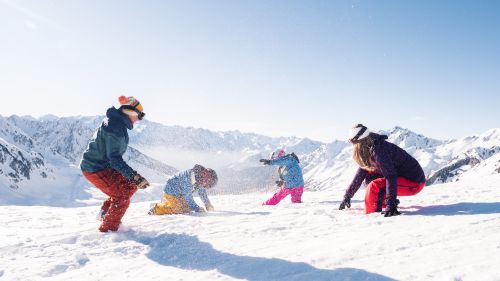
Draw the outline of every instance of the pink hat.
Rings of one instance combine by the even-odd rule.
[[[270,158],[273,160],[280,158],[284,156],[286,152],[285,153],[285,149],[281,148],[282,149],[279,149],[272,153]]]

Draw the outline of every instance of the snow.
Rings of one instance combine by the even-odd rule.
[[[351,156],[351,147],[345,140],[326,143],[292,137],[275,138],[240,132],[213,132],[202,129],[167,126],[148,121],[141,122],[131,133],[131,145],[124,159],[156,185],[136,193],[119,232],[104,234],[98,232],[95,217],[105,196],[83,178],[77,166],[80,158],[102,117],[50,117],[38,118],[13,116],[6,118],[0,117],[0,233],[0,280],[99,280],[110,279],[141,280],[162,277],[171,280],[500,280],[500,270],[497,265],[500,254],[500,209],[498,183],[500,179],[500,129],[495,128],[478,135],[452,140],[434,140],[398,126],[389,131],[389,139],[409,152],[421,163],[427,175],[440,175],[439,180],[449,183],[428,186],[417,196],[400,199],[403,216],[390,218],[363,214],[363,189],[355,196],[352,209],[341,211],[337,209],[346,187],[357,170]],[[192,167],[194,161],[215,168],[219,174],[219,184],[211,197],[217,211],[212,213],[155,217],[146,215],[150,203],[161,198],[163,182],[177,171]],[[287,201],[275,207],[261,206],[260,203],[271,196],[276,173],[275,168],[261,166],[258,160],[281,146],[299,155],[306,182],[305,203],[294,206]]]
[[[118,233],[98,233],[95,218],[99,205],[72,208],[37,206],[0,206],[0,234],[0,280],[156,280],[160,277],[169,280],[500,280],[498,261],[500,257],[500,210],[498,182],[500,174],[478,177],[470,176],[460,181],[426,187],[420,194],[412,197],[400,197],[402,216],[385,218],[378,214],[364,215],[362,199],[365,191],[360,190],[353,199],[352,209],[341,211],[337,209],[342,193],[337,190],[305,192],[302,204],[291,204],[287,199],[274,207],[259,205],[272,194],[219,195],[210,197],[217,211],[212,213],[168,216],[146,216],[150,202],[132,203],[123,220],[123,224]]]

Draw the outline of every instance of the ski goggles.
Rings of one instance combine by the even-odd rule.
[[[138,110],[135,106],[127,105],[123,105],[122,104],[121,109],[126,109],[134,111],[136,114],[137,112],[138,119],[141,120],[145,117],[146,114],[143,112]]]

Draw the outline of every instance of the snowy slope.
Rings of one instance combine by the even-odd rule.
[[[499,174],[500,174],[500,153],[497,153],[493,155],[494,156],[488,158],[477,165],[469,169],[469,170],[462,174],[461,179],[475,179],[483,177],[488,177],[492,175]]]
[[[500,280],[498,261],[500,257],[500,203],[499,174],[426,187],[418,196],[401,198],[402,217],[384,218],[378,214],[363,215],[363,189],[356,194],[351,209],[342,211],[337,210],[340,196],[332,191],[305,192],[303,205],[292,205],[287,201],[273,207],[259,205],[269,194],[226,195],[211,197],[217,212],[200,215],[146,216],[149,202],[133,203],[123,220],[124,224],[118,233],[101,234],[96,231],[98,223],[94,219],[98,206],[72,208],[0,206],[0,234],[0,280],[142,280],[249,280],[253,281],[306,280]]]

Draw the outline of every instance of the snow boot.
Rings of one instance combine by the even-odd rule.
[[[396,199],[396,209],[397,207],[400,203],[400,200],[398,199]],[[381,211],[381,214],[385,214],[385,211]]]

